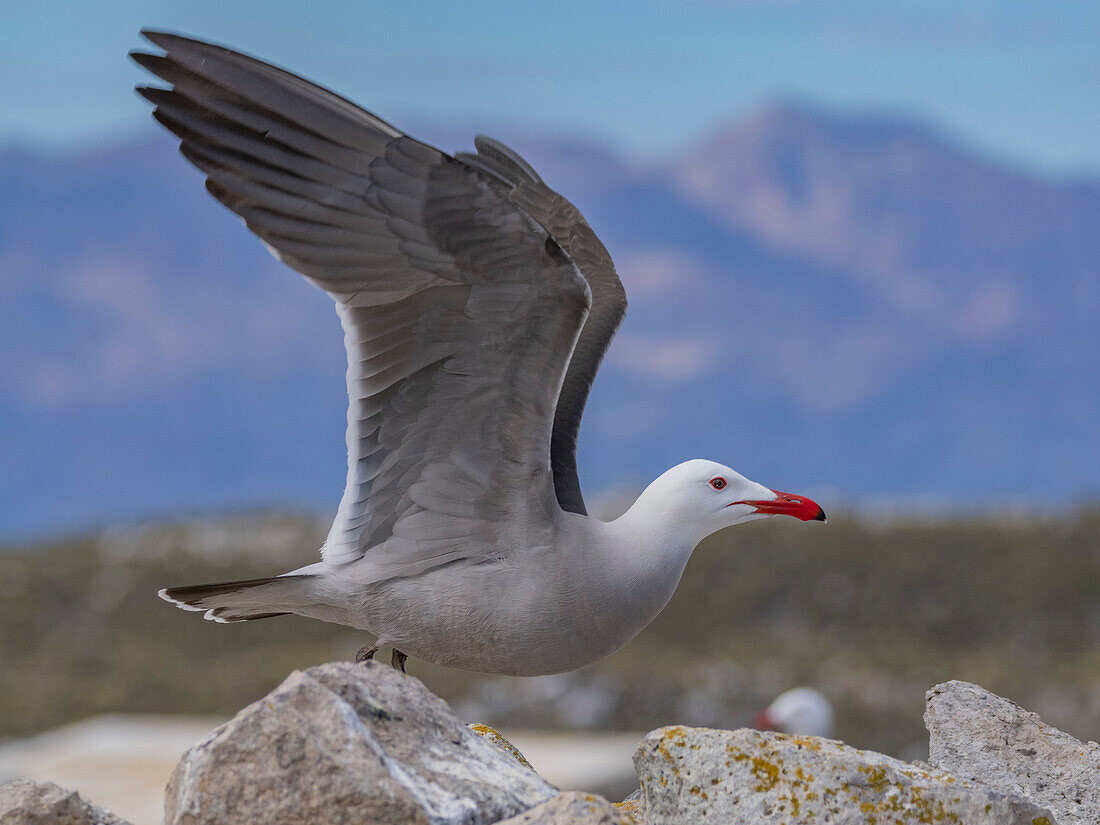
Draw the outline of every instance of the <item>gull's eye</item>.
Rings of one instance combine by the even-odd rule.
[[[727,484],[726,480],[722,477],[713,477],[709,482],[710,486],[711,486],[716,490],[721,490],[725,488]]]

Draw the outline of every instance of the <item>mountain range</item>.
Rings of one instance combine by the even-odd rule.
[[[919,122],[784,101],[742,116],[675,156],[643,164],[583,139],[499,133],[582,210],[612,253],[632,304],[593,391],[580,442],[581,477],[589,496],[617,487],[636,488],[676,462],[699,456],[723,461],[762,483],[834,500],[891,502],[891,507],[981,509],[1008,504],[1042,511],[1100,491],[1100,181],[1052,179],[989,157]],[[76,153],[50,154],[12,147],[0,155],[0,536],[38,535],[148,516],[275,504],[334,510],[344,479],[345,387],[341,332],[328,298],[272,259],[256,239],[204,192],[199,176],[151,126],[149,137]],[[450,150],[469,145],[472,136],[431,124],[421,131]]]

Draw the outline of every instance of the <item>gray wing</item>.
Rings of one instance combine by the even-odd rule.
[[[326,561],[341,563],[359,559],[369,550],[386,575],[408,575],[478,553],[497,553],[506,525],[547,523],[554,500],[549,453],[555,405],[567,364],[591,302],[587,283],[547,230],[509,198],[509,188],[492,176],[410,138],[354,104],[297,76],[223,48],[163,33],[144,32],[166,55],[133,54],[135,60],[172,86],[138,90],[156,105],[154,117],[182,139],[181,152],[207,175],[207,190],[242,218],[279,258],[335,298],[348,356],[348,477],[343,499],[322,552]]]
[[[456,157],[499,178],[510,186],[509,198],[540,223],[574,261],[589,284],[592,296],[591,310],[575,347],[557,402],[552,437],[551,456],[557,500],[564,510],[582,514],[586,511],[577,473],[576,452],[580,423],[595,376],[627,309],[627,298],[609,253],[576,207],[545,184],[530,165],[513,150],[490,138],[478,136],[474,142],[478,154],[456,153]]]

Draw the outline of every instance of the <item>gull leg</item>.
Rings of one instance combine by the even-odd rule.
[[[399,670],[403,673],[405,673],[405,663],[407,659],[407,655],[395,648],[394,648],[392,653],[391,662],[392,667]]]
[[[365,663],[372,660],[378,649],[377,643],[370,645],[366,645],[358,651],[355,657],[355,663]]]

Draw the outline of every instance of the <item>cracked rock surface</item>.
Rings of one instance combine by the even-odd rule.
[[[1050,812],[1023,797],[1004,794],[926,766],[903,762],[874,752],[858,750],[836,741],[743,729],[732,731],[677,726],[657,729],[644,738],[633,759],[641,781],[641,814],[647,825],[677,825],[710,821],[731,825],[760,825],[767,823],[823,823],[849,825],[957,822],[969,825],[1054,825]]]
[[[422,823],[426,825],[489,825],[529,809],[557,795],[558,790],[494,745],[468,729],[443,701],[427,690],[419,680],[380,664],[331,663],[293,673],[269,695],[250,705],[189,750],[175,770],[166,793],[166,825],[301,825],[359,825],[363,823]]]
[[[977,685],[959,681],[951,681],[932,688],[926,696],[925,724],[930,734],[930,762],[935,766],[1005,792],[1023,795],[1051,809],[1059,825],[1094,825],[1100,821],[1100,745],[1094,742],[1084,743],[1044,722],[1035,714]]]

